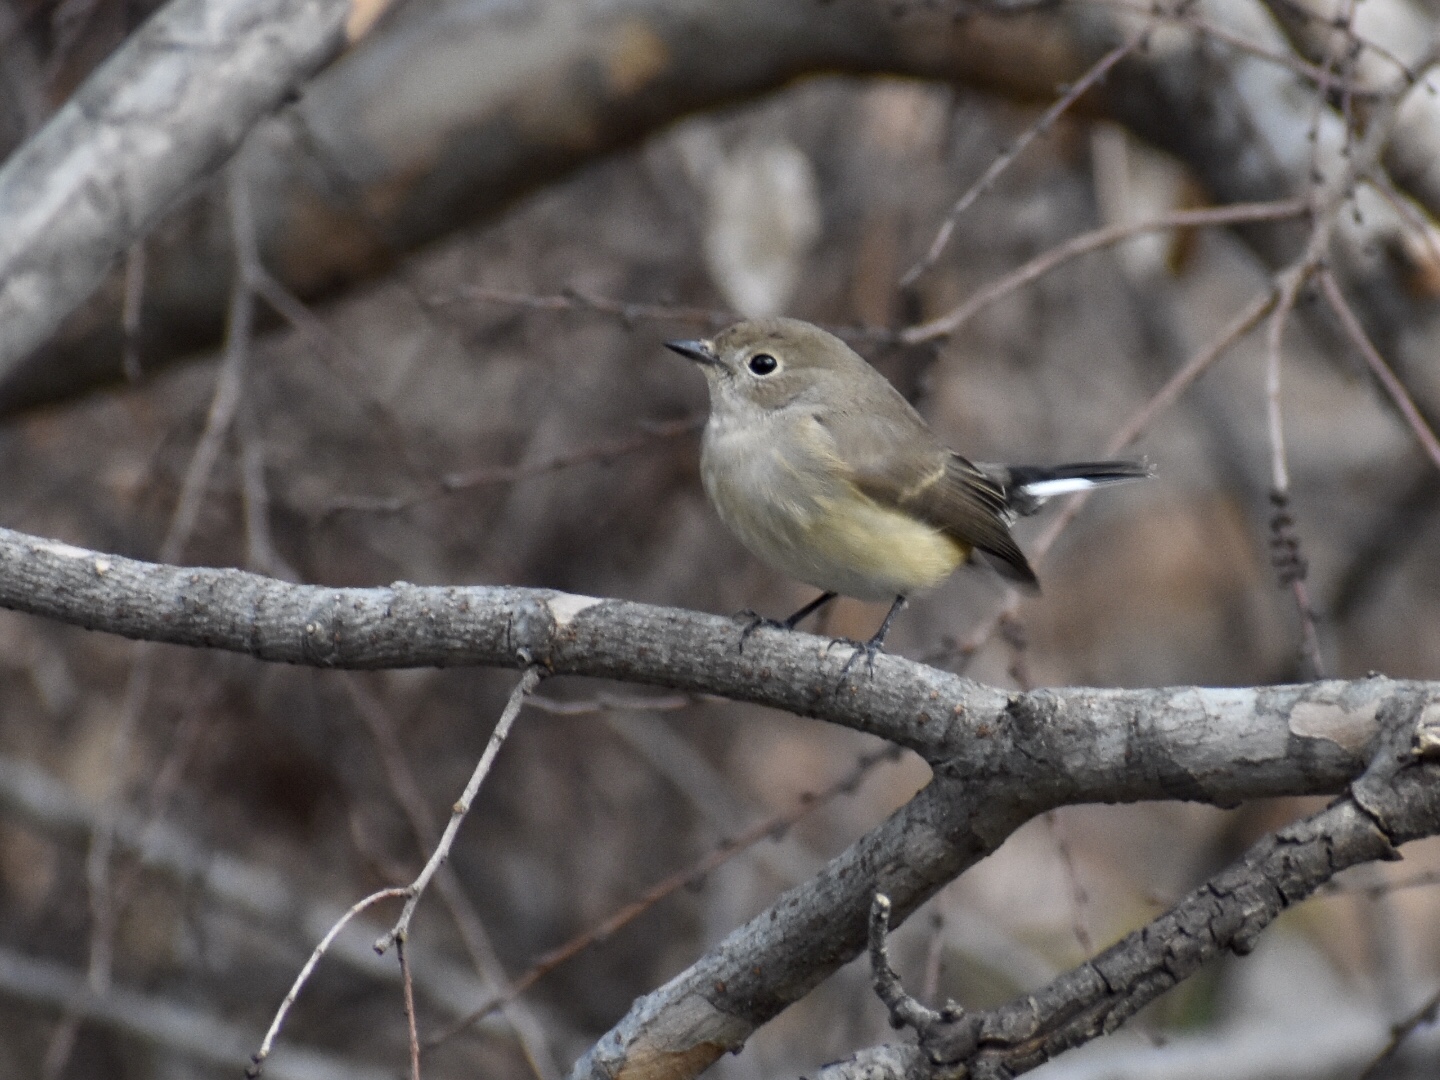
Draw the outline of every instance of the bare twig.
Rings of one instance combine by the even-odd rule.
[[[1088,923],[1089,894],[1080,878],[1076,861],[1065,829],[1060,816],[1060,809],[1050,811],[1045,815],[1070,892],[1071,932],[1085,957],[1094,952],[1094,943]]]
[[[461,796],[454,805],[450,819],[434,851],[416,880],[404,890],[406,902],[399,918],[393,927],[375,943],[376,952],[384,953],[398,940],[406,936],[416,907],[430,881],[448,856],[455,836],[520,711],[525,697],[540,681],[543,673],[539,667],[529,666],[512,692],[486,747]]]
[[[39,1004],[47,1009],[64,1008],[79,1000],[84,1020],[178,1056],[217,1067],[229,1075],[237,1074],[249,1060],[258,1036],[232,1019],[207,1010],[196,1000],[181,1000],[117,985],[103,999],[84,994],[84,974],[56,962],[0,947],[0,994],[11,1000]],[[278,1048],[267,1064],[267,1074],[274,1080],[394,1080],[394,1073],[357,1059],[341,1059],[319,1049],[293,1046]]]
[[[1049,249],[983,288],[945,315],[901,331],[900,340],[908,344],[927,342],[953,334],[983,308],[1072,259],[1113,245],[1136,235],[1176,228],[1237,224],[1249,222],[1282,220],[1304,214],[1311,204],[1307,197],[1293,199],[1175,211],[1146,221],[1122,223],[1084,233]]]
[[[1431,462],[1440,469],[1440,440],[1419,410],[1410,394],[1368,337],[1334,277],[1327,268],[1321,268],[1318,277],[1322,291],[1352,343],[1363,356],[1376,378],[1387,393]]]
[[[252,1056],[250,1065],[246,1070],[247,1080],[254,1080],[262,1074],[265,1062],[272,1052],[274,1043],[284,1023],[300,992],[335,939],[351,919],[378,903],[387,899],[403,897],[409,894],[406,888],[388,888],[371,894],[353,905],[330,929],[316,946],[283,1000],[257,1052]]]
[[[1299,292],[1312,271],[1312,266],[1302,263],[1281,277],[1276,303],[1270,315],[1266,339],[1265,395],[1267,436],[1269,442],[1272,491],[1288,497],[1289,487],[1288,457],[1285,444],[1281,402],[1282,334]]]
[[[1158,391],[1123,423],[1106,445],[1102,456],[1113,456],[1137,441],[1163,413],[1175,404],[1183,393],[1208,370],[1211,365],[1257,325],[1271,309],[1277,297],[1273,289],[1258,294],[1236,317],[1174,373]],[[978,624],[963,640],[943,643],[942,648],[926,656],[927,662],[943,662],[956,655],[965,660],[975,655],[1006,618],[1018,611],[1023,596],[1011,588],[992,614]],[[1080,493],[1071,497],[1031,545],[1031,560],[1038,566],[1055,542],[1088,502],[1088,493]]]
[[[1406,62],[1389,48],[1356,32],[1353,25],[1353,14],[1343,15],[1341,19],[1292,0],[1268,0],[1268,6],[1280,9],[1288,16],[1300,19],[1309,24],[1318,33],[1330,36],[1336,29],[1340,29],[1352,48],[1371,53],[1395,68],[1398,75],[1406,85],[1411,85],[1423,75],[1428,64],[1422,60],[1418,65]],[[1325,90],[1335,90],[1334,85],[1325,85]]]
[[[569,716],[588,715],[614,710],[657,711],[673,711],[695,705],[696,699],[690,695],[624,696],[607,693],[600,693],[589,699],[577,700],[558,700],[534,694],[526,698],[526,706],[555,715]]]
[[[1301,626],[1302,653],[1315,677],[1324,677],[1325,666],[1318,638],[1317,620],[1310,601],[1306,581],[1308,570],[1290,509],[1290,481],[1281,402],[1281,340],[1285,324],[1301,289],[1318,267],[1317,244],[1311,243],[1312,256],[1302,260],[1281,275],[1275,307],[1271,314],[1267,334],[1265,394],[1271,477],[1270,500],[1273,508],[1270,521],[1272,562],[1282,586],[1289,587],[1295,598]]]
[[[541,956],[516,980],[505,994],[496,996],[427,1040],[425,1050],[437,1046],[526,992],[545,976],[594,944],[606,940],[668,896],[698,883],[720,866],[762,841],[782,835],[810,813],[841,795],[852,794],[871,770],[883,761],[894,760],[897,748],[889,748],[862,756],[847,774],[821,791],[802,795],[793,809],[757,822],[732,838],[724,841],[694,864],[666,877],[603,920]]]
[[[122,316],[123,355],[122,360],[122,371],[128,381],[137,382],[143,375],[139,351],[142,308],[146,270],[146,245],[143,238],[131,244],[126,254]]]
[[[387,497],[341,496],[330,501],[323,511],[327,514],[346,512],[382,513],[399,513],[427,501],[457,492],[494,484],[504,484],[592,463],[608,463],[618,458],[644,450],[661,443],[699,431],[705,422],[702,416],[648,423],[639,433],[557,454],[543,460],[514,466],[489,466],[463,473],[448,474],[428,488],[405,496]]]
[[[433,850],[440,841],[440,832],[416,778],[409,765],[389,714],[381,702],[357,678],[344,679],[344,688],[374,738],[391,792],[408,820],[419,851]],[[435,886],[455,925],[488,996],[504,996],[507,985],[504,969],[483,923],[450,866],[442,865],[435,874]],[[537,1080],[551,1080],[560,1074],[550,1054],[541,1025],[528,1009],[511,1000],[503,1010],[505,1023],[518,1042]]]
[[[411,1080],[421,1080],[420,1052],[413,986],[404,937],[399,937],[396,943],[397,954],[402,974],[404,1006],[407,1023],[411,1070]]]
[[[1424,1025],[1434,1023],[1440,1010],[1440,991],[1436,991],[1424,1004],[1408,1017],[1392,1027],[1390,1039],[1385,1046],[1358,1076],[1357,1080],[1369,1080],[1378,1075],[1382,1067],[1397,1053],[1404,1042],[1415,1030]]]
[[[951,1009],[941,1012],[929,1009],[906,992],[888,957],[887,940],[892,905],[886,894],[876,891],[870,910],[868,945],[874,991],[888,1010],[891,1025],[897,1029],[910,1028],[923,1038],[939,1023],[959,1019],[959,1010]]]
[[[1146,36],[1141,33],[1132,35],[1128,40],[1106,53],[1078,79],[1032,124],[1024,131],[1010,148],[999,156],[956,202],[947,214],[925,255],[904,274],[899,283],[902,288],[910,286],[936,262],[948,244],[959,218],[1008,168],[1035,139],[1048,131],[1055,121],[1088,91],[1104,79],[1114,66],[1140,46]]]

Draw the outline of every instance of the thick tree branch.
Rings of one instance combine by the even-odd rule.
[[[65,317],[97,288],[120,256],[158,222],[196,182],[228,160],[255,122],[275,109],[308,77],[343,48],[352,0],[171,0],[90,77],[67,104],[0,171],[0,381],[53,334]]]
[[[1115,798],[1172,797],[1231,803],[1269,785],[1284,790],[1335,790],[1365,761],[1380,704],[1409,684],[1382,679],[1254,689],[1046,690],[1013,695],[894,656],[877,656],[874,677],[838,682],[850,648],[823,637],[760,628],[739,652],[741,622],[696,612],[533,589],[505,587],[421,587],[398,582],[387,587],[341,589],[301,585],[238,570],[187,568],[140,562],[0,528],[0,606],[132,638],[240,652],[267,661],[352,669],[484,665],[517,668],[540,662],[554,673],[609,678],[727,696],[837,723],[906,745],[956,779],[1004,775],[1017,752],[1051,764],[1059,780],[1078,790],[1114,785]]]
[[[1260,933],[1285,909],[1302,900],[1342,870],[1362,862],[1399,858],[1395,846],[1440,832],[1440,767],[1425,760],[1433,756],[1440,709],[1422,694],[1406,702],[1395,700],[1381,718],[1383,732],[1373,763],[1345,797],[1319,813],[1268,836],[1162,916],[1046,986],[1000,1008],[965,1015],[948,1024],[939,1017],[926,1017],[919,1051],[874,1049],[829,1067],[820,1074],[828,1080],[862,1076],[872,1080],[961,1075],[978,1080],[1001,1080],[1032,1069],[1064,1051],[1106,1034],[1222,952],[1249,953]]]
[[[253,147],[262,258],[290,289],[307,298],[374,272],[400,252],[441,235],[462,220],[497,213],[519,196],[692,111],[717,108],[814,72],[887,73],[949,81],[1032,101],[1052,101],[1056,84],[1075,80],[1154,15],[1148,4],[1033,8],[1021,14],[973,9],[958,23],[945,5],[892,5],[870,0],[795,5],[759,0],[629,0],[579,7],[564,0],[538,3],[524,19],[472,0],[472,12],[448,5],[401,10],[381,34],[318,77],[286,120],[263,128]],[[1305,195],[1311,187],[1312,74],[1256,0],[1206,0],[1156,22],[1166,30],[1119,64],[1081,104],[1109,114],[1186,161],[1220,202],[1272,201]],[[223,209],[208,197],[196,201],[148,242],[144,325],[148,359],[202,347],[218,334],[228,285],[213,270],[230,262],[217,222]],[[0,413],[117,373],[124,338],[117,298],[73,324],[74,334],[0,381]],[[1393,267],[1356,253],[1384,251],[1396,216],[1362,190],[1364,221],[1343,224],[1348,272],[1382,277],[1382,288],[1358,290],[1362,317],[1369,325],[1395,298]],[[1423,85],[1409,92],[1402,131],[1387,149],[1387,160],[1430,159],[1405,147],[1440,141],[1440,112]],[[1304,231],[1252,226],[1245,234],[1277,266],[1291,259]],[[1345,141],[1340,117],[1322,109],[1319,140],[1325,164],[1335,162]],[[1408,167],[1399,178],[1432,213],[1440,209],[1428,172]],[[320,214],[323,228],[296,228]],[[0,362],[21,358],[0,347]]]
[[[1263,795],[1338,792],[1360,772],[1376,746],[1384,717],[1440,695],[1440,686],[1376,679],[1257,689],[1051,690],[1010,695],[897,657],[879,656],[874,678],[852,679],[835,692],[846,651],[819,637],[761,629],[740,654],[736,621],[672,609],[537,590],[494,587],[335,589],[296,585],[234,570],[190,569],[142,563],[0,529],[0,605],[133,637],[237,651],[270,661],[362,668],[473,664],[521,667],[534,660],[556,672],[606,677],[724,695],[825,719],[889,738],[924,755],[935,777],[910,803],[667,985],[645,997],[577,1068],[577,1075],[610,1076],[638,1062],[664,1063],[660,1075],[685,1075],[746,1040],[750,1033],[865,948],[870,899],[878,887],[892,899],[897,922],[1037,812],[1078,801],[1183,798],[1225,804]]]

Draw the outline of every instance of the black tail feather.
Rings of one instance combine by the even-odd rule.
[[[1022,516],[1034,513],[1050,498],[1089,487],[1096,487],[1148,478],[1155,472],[1146,459],[1067,463],[1053,466],[1005,466],[1003,485],[1009,509]],[[1076,482],[1077,486],[1068,489],[1064,486],[1067,481]]]

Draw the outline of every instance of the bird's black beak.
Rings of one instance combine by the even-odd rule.
[[[719,365],[720,361],[709,341],[701,339],[694,340],[681,340],[665,342],[665,347],[695,362],[712,366]]]

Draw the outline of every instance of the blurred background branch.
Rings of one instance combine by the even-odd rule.
[[[521,647],[541,648],[557,670],[505,744],[407,945],[421,1073],[436,1078],[646,1065],[678,1077],[708,1063],[725,1080],[813,1073],[826,1060],[908,1069],[859,955],[870,894],[881,881],[906,915],[887,940],[896,973],[920,1003],[993,1018],[1083,979],[1089,954],[1136,956],[1127,941],[1348,789],[1399,714],[1440,679],[1437,314],[1435,14],[1410,0],[1196,0],[1161,9],[1124,0],[1054,3],[461,0],[233,7],[135,0],[0,0],[0,178],[31,177],[38,215],[8,220],[0,247],[67,286],[42,291],[54,335],[12,351],[0,389],[0,504],[7,602],[77,624],[0,612],[0,956],[17,975],[0,990],[0,1077],[224,1076],[265,1027],[315,942],[355,899],[413,881],[510,691]],[[875,611],[842,601],[811,636],[761,633],[740,657],[733,610],[784,614],[810,596],[748,558],[706,506],[695,467],[704,389],[659,344],[770,311],[833,327],[882,370],[955,448],[981,460],[1075,461],[1130,447],[1157,465],[1157,481],[1021,528],[1045,593],[1023,600],[968,572],[904,613],[876,676],[833,691],[846,637],[874,628]],[[1401,869],[1367,862],[1280,915],[1244,962],[1223,950],[1111,1035],[1039,1067],[1037,1077],[1398,1077],[1433,1065],[1440,845],[1415,840]],[[375,925],[339,936],[287,1018],[284,1037],[318,1070],[405,1069],[413,1051],[398,967],[369,952]],[[203,9],[217,18],[155,52],[155,30]],[[79,626],[237,650],[132,644]],[[57,144],[96,171],[46,170]],[[232,93],[245,54],[266,77]],[[284,25],[296,49],[251,48]],[[1335,680],[1297,686],[1319,658]],[[447,664],[340,674],[324,667]]]

